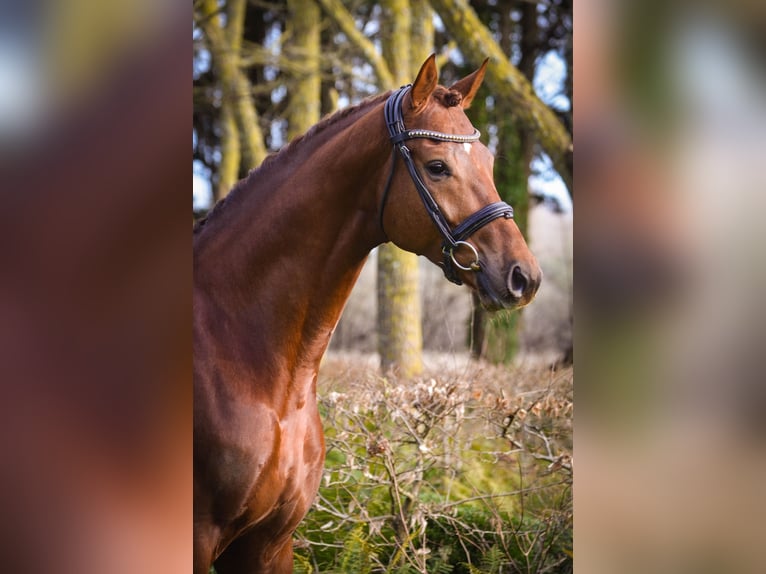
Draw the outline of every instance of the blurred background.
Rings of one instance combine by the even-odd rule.
[[[576,4],[577,38],[575,44],[575,121],[577,136],[576,314],[577,374],[575,537],[576,568],[584,572],[758,572],[764,570],[758,539],[763,540],[764,484],[764,412],[766,393],[760,364],[763,348],[764,225],[759,221],[765,199],[766,181],[761,165],[766,145],[766,83],[764,52],[766,4],[754,2],[610,2],[585,0]]]
[[[3,239],[0,249],[0,452],[0,512],[3,516],[0,559],[6,569],[19,572],[170,572],[191,570],[191,527],[191,258],[187,193],[191,187],[187,150],[191,114],[188,8],[177,2],[0,1],[0,227]]]

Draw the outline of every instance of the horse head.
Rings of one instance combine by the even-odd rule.
[[[533,299],[540,285],[542,273],[514,220],[512,207],[501,201],[493,179],[493,154],[479,140],[479,135],[465,113],[475,96],[484,77],[487,61],[476,71],[447,88],[438,84],[435,58],[432,54],[422,66],[414,83],[393,93],[386,104],[385,119],[395,152],[389,178],[381,195],[380,222],[389,240],[406,250],[423,255],[443,269],[447,278],[456,283],[465,283],[477,292],[483,306],[491,310],[520,307]]]

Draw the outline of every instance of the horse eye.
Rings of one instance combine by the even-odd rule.
[[[431,175],[438,176],[448,175],[448,170],[447,166],[444,162],[439,160],[429,162],[426,166],[426,168]]]

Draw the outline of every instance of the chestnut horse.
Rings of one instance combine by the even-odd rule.
[[[194,230],[194,573],[207,574],[213,562],[219,574],[290,573],[293,567],[292,534],[314,500],[324,466],[324,438],[316,401],[317,370],[346,301],[370,250],[388,240],[441,266],[450,280],[471,286],[487,309],[519,307],[534,298],[542,273],[512,218],[512,208],[500,200],[492,178],[493,158],[465,114],[483,78],[486,65],[448,88],[438,85],[434,56],[425,61],[413,85],[368,100],[328,117],[254,170]]]

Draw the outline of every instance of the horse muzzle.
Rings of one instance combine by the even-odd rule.
[[[492,274],[483,270],[477,274],[477,289],[481,303],[488,310],[493,311],[523,307],[533,300],[540,286],[542,279],[542,272],[536,262],[525,262],[517,261],[512,263],[504,277],[498,277],[494,282]]]

